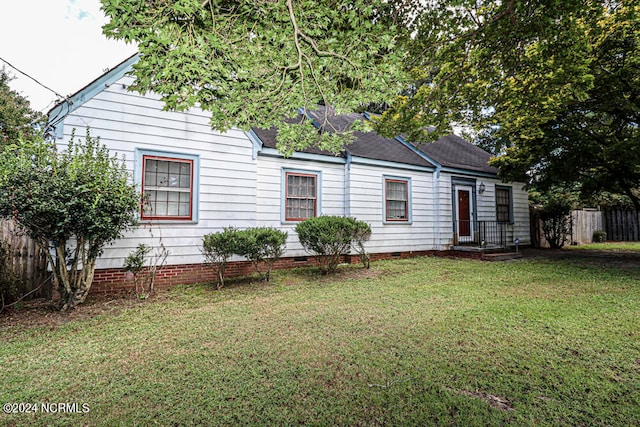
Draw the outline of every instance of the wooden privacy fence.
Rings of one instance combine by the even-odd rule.
[[[602,211],[595,209],[582,209],[580,210],[575,210],[570,213],[571,217],[570,218],[571,236],[567,241],[568,244],[583,244],[592,243],[594,231],[603,230],[603,218]]]
[[[634,211],[610,210],[604,211],[594,209],[583,209],[571,211],[569,219],[569,231],[566,242],[567,245],[576,244],[587,244],[593,242],[593,236],[594,232],[601,230],[606,232],[606,239],[609,241],[640,241],[640,211]],[[550,247],[543,236],[541,223],[537,212],[531,209],[531,234],[532,244],[536,247]]]
[[[22,295],[29,293],[45,282],[49,276],[47,269],[47,262],[46,255],[42,248],[38,245],[15,225],[11,220],[0,219],[0,241],[8,248],[9,252],[8,262],[9,266],[21,279],[21,288],[18,292]],[[51,287],[45,285],[38,291],[33,293],[31,296],[39,296],[50,297]]]
[[[607,240],[614,241],[640,241],[640,211],[633,211],[611,210],[611,211],[602,211],[603,221],[603,229],[607,234]]]

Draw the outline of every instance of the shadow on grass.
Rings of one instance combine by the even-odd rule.
[[[594,276],[599,276],[605,274],[636,279],[640,279],[640,251],[625,252],[601,250],[584,250],[562,249],[526,249],[522,252],[525,258],[536,260],[544,260],[561,263],[567,268],[576,268],[582,270],[592,270]]]

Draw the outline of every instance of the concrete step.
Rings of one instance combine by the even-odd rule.
[[[503,252],[501,253],[486,253],[481,256],[481,260],[492,261],[503,261],[521,258],[522,254],[519,252]]]

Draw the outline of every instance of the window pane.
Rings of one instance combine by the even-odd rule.
[[[407,220],[408,204],[408,181],[385,180],[386,194],[386,205],[385,214],[387,220],[399,220],[403,221]]]
[[[157,169],[159,173],[161,173],[168,174],[169,170],[169,163],[168,161],[160,160],[156,160],[157,164]]]
[[[179,211],[178,208],[178,203],[173,202],[169,202],[167,205],[167,215],[170,216],[178,216]]]
[[[168,186],[169,182],[169,178],[168,173],[159,171],[157,174],[157,180],[156,185],[165,187]]]
[[[190,213],[190,204],[188,203],[180,203],[179,206],[179,211],[178,215],[181,216],[188,216]]]
[[[182,188],[190,188],[191,184],[190,174],[181,174],[179,177],[179,187]]]
[[[153,204],[154,210],[152,215],[157,216],[167,216],[167,201],[168,195],[166,191],[156,191],[155,194],[155,200]]]
[[[156,176],[155,172],[147,170],[144,177],[144,182],[145,186],[156,186]]]
[[[155,191],[145,191],[144,194],[144,213],[150,215],[152,215],[154,209],[153,204],[155,200]]]
[[[497,221],[504,222],[511,222],[511,209],[510,190],[501,188],[496,188],[496,217]]]
[[[166,216],[171,217],[189,217],[191,213],[192,169],[192,162],[188,161],[151,158],[145,158],[143,163],[144,187],[143,191],[148,198],[148,202],[144,209],[143,216],[160,217]],[[164,187],[163,191],[159,191],[157,187]],[[169,189],[176,189],[173,191],[165,191]]]
[[[156,173],[157,171],[157,160],[151,159],[146,159],[146,161],[145,170],[151,173]]]
[[[316,189],[316,177],[290,173],[286,173],[286,188],[285,215],[287,219],[297,220],[309,218],[315,216],[315,200],[317,196]]]

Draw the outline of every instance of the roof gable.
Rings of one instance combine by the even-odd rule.
[[[76,110],[86,102],[104,90],[110,85],[117,81],[132,70],[132,65],[139,61],[139,55],[136,53],[88,84],[72,95],[56,104],[47,114],[49,118],[49,127],[54,129],[58,135],[62,130],[62,126],[58,126],[66,116]]]

